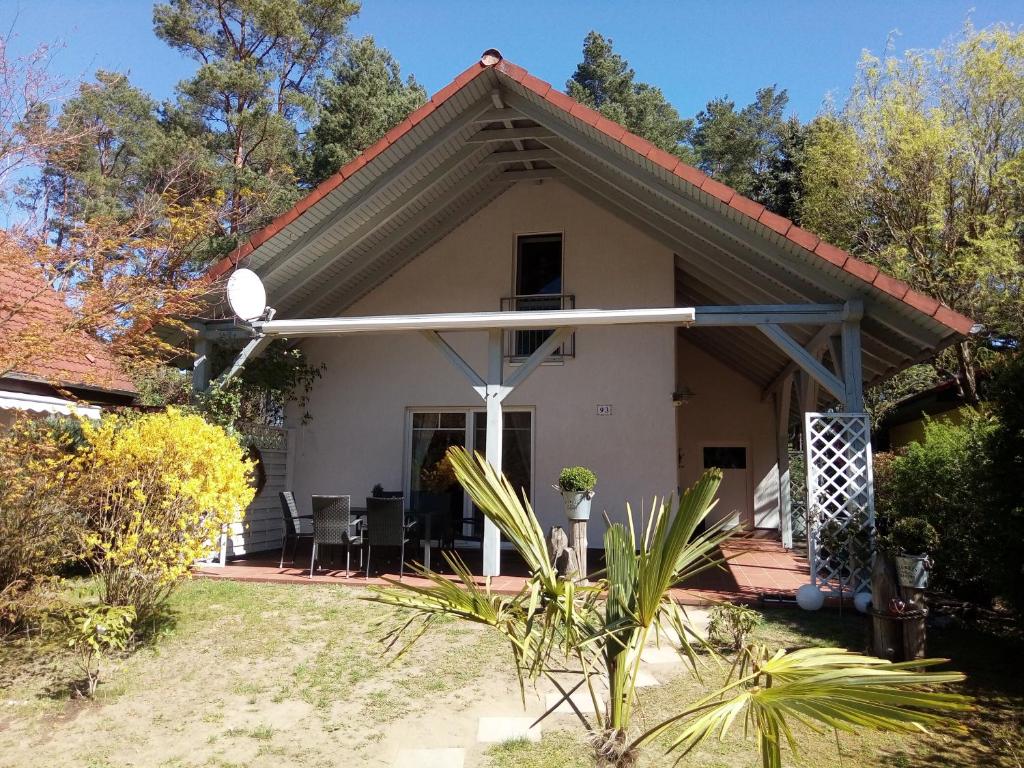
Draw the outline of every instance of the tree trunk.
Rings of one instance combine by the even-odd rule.
[[[965,400],[972,405],[977,405],[979,401],[976,380],[976,375],[973,362],[973,352],[968,341],[960,341],[955,346],[959,369],[959,374]]]

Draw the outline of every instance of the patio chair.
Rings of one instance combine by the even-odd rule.
[[[403,497],[396,498],[367,498],[367,526],[366,530],[367,542],[366,577],[369,578],[372,552],[373,546],[397,546],[400,551],[400,580],[404,577],[405,545],[411,541],[411,532],[416,524],[416,520],[407,520],[405,513],[405,501]]]
[[[283,519],[285,533],[282,543],[280,564],[278,568],[282,570],[288,543],[292,541],[292,564],[294,561],[299,539],[311,539],[313,535],[311,532],[302,532],[301,520],[312,520],[312,515],[299,515],[293,492],[289,491],[279,492],[279,497]]]
[[[360,567],[362,563],[362,548],[365,542],[364,530],[365,518],[353,516],[351,512],[351,497],[347,495],[335,496],[325,496],[313,495],[312,499],[313,517],[313,550],[310,567],[310,578],[312,578],[320,545],[337,546],[344,546],[346,551],[346,577],[351,577],[351,550],[353,546],[360,548]]]

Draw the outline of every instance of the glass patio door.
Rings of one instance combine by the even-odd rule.
[[[408,489],[411,509],[428,512],[447,522],[445,529],[457,536],[478,536],[482,534],[483,515],[465,495],[444,457],[448,447],[456,445],[484,454],[486,446],[486,411],[473,409],[451,410],[412,411],[410,417]],[[506,410],[504,414],[503,445],[503,470],[515,489],[528,501],[532,498],[532,412],[528,410]],[[463,524],[463,518],[474,518],[475,524]]]
[[[410,506],[415,511],[429,513],[439,527],[436,533],[441,536],[461,525],[465,503],[464,492],[456,480],[451,466],[445,459],[446,450],[452,445],[467,446],[467,413],[463,411],[442,412],[436,411],[411,413],[411,447],[409,485]]]
[[[532,495],[532,413],[528,411],[507,411],[503,415],[503,436],[502,459],[503,471],[513,487],[526,502],[530,502]],[[478,452],[484,453],[486,441],[486,411],[474,411],[473,416],[474,427],[473,444]],[[471,516],[476,520],[476,527],[482,529],[483,517],[482,512],[472,504]]]

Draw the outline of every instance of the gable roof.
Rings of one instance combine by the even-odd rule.
[[[4,377],[40,382],[57,386],[129,395],[137,392],[133,383],[117,365],[109,348],[96,338],[83,331],[69,333],[64,337],[57,336],[59,329],[69,327],[72,321],[71,311],[25,252],[6,234],[0,233],[0,247],[4,269],[0,273],[0,346],[13,347],[32,343],[31,338],[50,337],[51,341],[39,345],[47,351],[18,364],[15,371]]]
[[[243,261],[263,276],[270,299],[281,315],[338,313],[519,181],[552,177],[634,225],[676,252],[681,300],[697,303],[789,303],[863,299],[870,310],[864,320],[866,381],[879,380],[973,331],[973,321],[793,224],[567,96],[491,50],[386,135],[211,269],[208,277],[215,280]],[[738,354],[733,362],[750,363],[752,350],[765,347],[758,334],[730,328]],[[760,356],[763,371],[755,377],[763,383],[782,358]]]

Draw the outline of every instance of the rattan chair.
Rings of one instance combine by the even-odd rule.
[[[351,497],[347,495],[341,496],[321,496],[313,495],[312,499],[313,517],[313,550],[310,567],[310,579],[313,575],[318,553],[319,545],[336,545],[344,546],[346,551],[346,576],[351,577],[351,550],[353,546],[360,548],[360,567],[362,563],[362,550],[365,540],[363,528],[366,518],[353,516],[351,512]]]
[[[367,542],[366,577],[369,578],[372,552],[373,546],[397,546],[400,551],[400,580],[404,577],[405,546],[410,540],[410,531],[416,524],[415,520],[407,520],[405,514],[405,501],[403,497],[397,498],[367,498],[366,538]]]
[[[299,515],[293,492],[289,491],[279,492],[279,496],[284,526],[284,537],[282,543],[279,570],[283,568],[288,543],[292,542],[292,564],[294,562],[298,541],[302,539],[312,539],[312,532],[303,532],[300,520],[312,520],[312,515]]]

